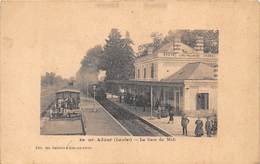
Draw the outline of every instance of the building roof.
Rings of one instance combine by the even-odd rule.
[[[204,63],[200,62],[195,62],[197,63],[189,63],[187,64],[178,71],[173,74],[167,78],[160,80],[166,82],[170,82],[178,80],[216,80],[216,78],[214,75],[215,73],[214,68]]]
[[[159,53],[169,52],[173,52],[173,47],[174,49],[173,42],[168,42],[170,43],[167,43],[163,45],[158,49],[154,51],[151,55],[157,55]],[[195,49],[181,42],[177,44],[181,45],[180,46],[180,53],[187,54],[197,53]],[[143,44],[143,45],[146,49],[146,50],[150,47],[152,47],[152,44],[150,43],[148,44]],[[150,54],[145,54],[147,55],[139,55],[136,57],[141,57],[149,55]]]
[[[170,42],[164,45],[155,52],[156,53],[164,52],[168,52],[173,51],[173,44],[174,43]],[[178,43],[180,46],[182,54],[183,53],[192,53],[196,52],[195,49],[194,49],[191,47],[183,43]]]
[[[79,89],[76,87],[72,85],[68,85],[64,87],[56,92],[57,93],[65,92],[69,92],[80,93]]]

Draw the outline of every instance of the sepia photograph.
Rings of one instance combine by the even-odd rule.
[[[219,30],[203,30],[171,29],[165,34],[158,32],[152,32],[150,35],[150,42],[135,45],[135,41],[131,36],[131,31],[123,32],[116,28],[112,28],[104,40],[104,44],[99,44],[87,50],[85,55],[78,64],[80,66],[75,75],[67,79],[55,72],[47,72],[41,76],[41,123],[40,127],[42,135],[86,135],[109,136],[168,136],[213,137],[217,137],[217,95]]]
[[[0,126],[0,164],[7,164],[259,164],[260,132],[260,61],[259,54],[260,32],[259,3],[255,1],[219,1],[205,0],[201,1],[183,0],[172,1],[168,0],[87,0],[23,1],[5,0],[0,2]]]

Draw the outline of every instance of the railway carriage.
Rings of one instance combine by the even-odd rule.
[[[64,88],[66,89],[62,89],[56,92],[56,96],[54,108],[50,110],[50,117],[53,118],[61,118],[65,117],[66,118],[79,117],[81,116],[80,103],[80,91],[76,89],[72,89]]]

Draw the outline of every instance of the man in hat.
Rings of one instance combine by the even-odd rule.
[[[181,124],[183,131],[183,135],[187,136],[187,126],[189,122],[189,119],[185,116],[187,115],[182,115],[181,120]]]
[[[169,119],[168,124],[171,123],[173,124],[174,120],[174,110],[172,106],[168,105],[169,111]]]

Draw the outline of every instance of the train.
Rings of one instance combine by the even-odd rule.
[[[106,99],[106,91],[105,87],[103,83],[97,83],[99,84],[95,84],[91,86],[90,87],[90,92],[92,97],[94,97],[94,92],[95,94],[95,99],[99,101],[101,101],[105,99]]]
[[[80,91],[76,89],[66,88],[59,90],[56,93],[55,101],[54,104],[54,108],[50,109],[50,118],[70,118],[79,117],[81,116],[80,103]]]

